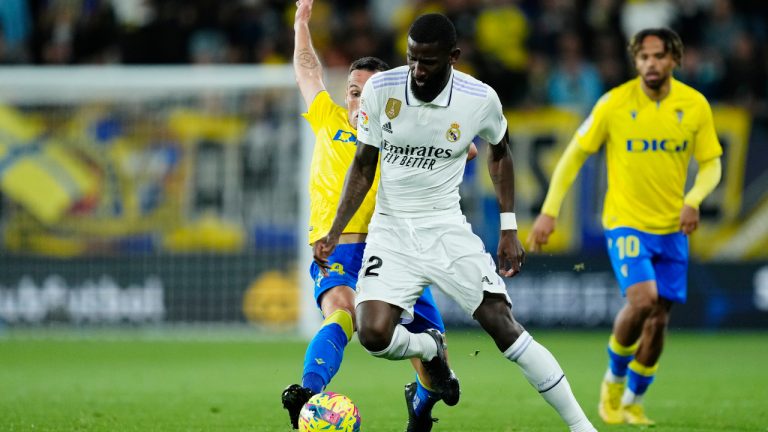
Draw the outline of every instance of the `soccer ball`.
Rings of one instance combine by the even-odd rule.
[[[302,432],[312,432],[319,431],[332,432],[336,431],[341,432],[357,432],[360,430],[361,420],[358,410],[354,403],[346,396],[341,394],[330,392],[321,392],[311,397],[307,403],[303,406],[299,416],[299,430]]]

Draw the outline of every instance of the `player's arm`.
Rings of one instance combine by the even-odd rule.
[[[313,47],[309,27],[313,3],[313,0],[298,0],[294,23],[295,43],[293,57],[293,63],[296,80],[303,98],[307,107],[310,107],[317,94],[326,89],[322,80],[323,71],[319,58]]]
[[[495,190],[500,211],[502,215],[502,223],[497,254],[498,256],[499,274],[506,277],[511,277],[519,273],[525,258],[525,252],[517,236],[517,227],[514,218],[514,201],[515,197],[513,160],[509,148],[509,141],[508,132],[505,132],[500,142],[491,146],[487,162],[490,176]]]
[[[690,234],[697,229],[699,222],[699,205],[708,194],[712,192],[719,182],[722,174],[721,160],[722,148],[719,142],[714,124],[712,112],[708,102],[702,96],[700,102],[703,106],[700,124],[694,139],[695,144],[693,156],[698,163],[698,169],[694,185],[684,198],[684,205],[680,215],[680,229],[686,234]]]
[[[358,141],[356,154],[348,171],[336,215],[333,223],[328,234],[316,242],[314,246],[314,259],[321,267],[323,274],[327,276],[326,269],[328,265],[327,258],[333,251],[338,242],[340,235],[362,203],[373,184],[379,158],[379,148]]]
[[[608,137],[608,120],[610,112],[612,92],[608,92],[600,98],[589,115],[584,121],[577,131],[558,162],[555,170],[540,214],[536,219],[527,240],[528,247],[532,251],[537,252],[541,250],[542,245],[547,244],[549,237],[555,230],[556,220],[562,203],[566,194],[589,155],[599,150],[603,143]]]
[[[547,244],[549,236],[554,232],[557,218],[563,201],[567,192],[577,177],[578,173],[590,154],[580,148],[575,138],[568,146],[556,165],[544,203],[540,214],[536,219],[527,240],[528,248],[535,252],[541,251],[542,245]]]
[[[720,181],[722,173],[721,160],[719,156],[705,161],[700,162],[694,184],[690,191],[685,195],[683,208],[681,212],[680,221],[680,229],[686,234],[690,234],[697,229],[699,222],[699,206],[703,199],[713,191]]]
[[[478,151],[477,147],[474,142],[471,142],[469,148],[467,157],[467,161],[471,161],[472,160],[478,155]]]

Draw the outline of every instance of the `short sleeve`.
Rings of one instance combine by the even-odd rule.
[[[590,114],[584,121],[578,129],[573,139],[583,151],[590,153],[596,153],[608,137],[608,122],[609,104],[611,92],[607,92],[597,101]]]
[[[382,138],[382,132],[379,120],[380,114],[380,104],[377,103],[377,97],[373,85],[373,80],[369,79],[364,86],[360,102],[360,110],[358,115],[357,134],[358,143],[362,142],[380,149]]]
[[[301,114],[309,123],[314,133],[317,134],[318,130],[325,124],[326,124],[328,119],[332,117],[336,110],[343,109],[334,103],[326,89],[318,93],[309,107],[308,112]]]
[[[694,143],[694,158],[699,162],[706,161],[722,155],[722,148],[719,142],[714,125],[713,117],[710,105],[702,96],[702,113],[699,128],[696,132]]]
[[[507,121],[504,115],[501,103],[497,94],[493,88],[487,85],[488,91],[487,96],[480,121],[478,136],[492,145],[498,144],[502,139],[507,130]]]

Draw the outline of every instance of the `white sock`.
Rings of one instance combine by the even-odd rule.
[[[429,335],[425,333],[420,333],[416,334],[409,332],[403,325],[397,325],[394,330],[390,344],[386,349],[377,352],[367,351],[374,356],[384,358],[391,360],[399,360],[418,357],[425,361],[433,359],[437,354],[437,346],[435,340]]]
[[[637,404],[641,404],[643,399],[643,395],[638,395],[633,392],[627,387],[624,392],[621,403],[623,405]]]
[[[626,380],[626,376],[618,376],[614,374],[610,368],[607,368],[606,372],[604,376],[604,380],[611,383],[624,383]]]
[[[572,432],[586,432],[595,430],[576,400],[560,366],[552,355],[546,348],[534,341],[531,335],[526,331],[504,352],[504,356],[510,360],[516,362],[521,368],[524,375],[531,385],[538,390],[541,395],[558,413]]]

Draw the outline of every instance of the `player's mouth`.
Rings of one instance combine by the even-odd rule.
[[[651,79],[653,80],[658,79],[660,78],[660,74],[657,72],[649,72],[647,73],[646,74],[646,79]]]

